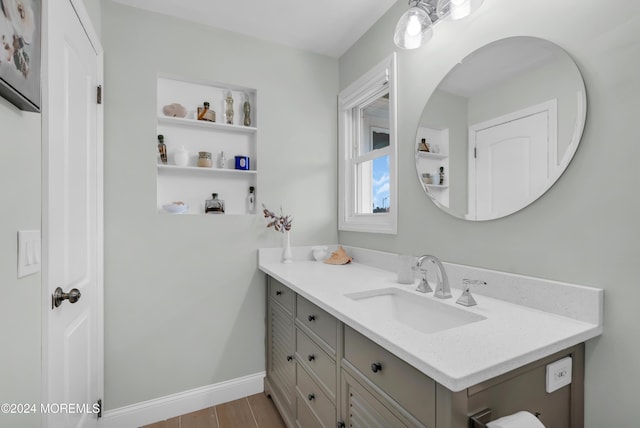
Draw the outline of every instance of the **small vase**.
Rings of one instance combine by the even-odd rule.
[[[290,243],[290,238],[289,231],[284,232],[283,241],[283,248],[282,263],[292,263],[292,253]]]

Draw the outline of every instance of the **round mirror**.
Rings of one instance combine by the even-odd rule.
[[[416,167],[419,179],[425,191],[439,208],[457,217],[470,220],[490,220],[509,215],[527,206],[546,192],[564,172],[578,147],[586,118],[586,100],[584,83],[577,66],[564,50],[549,41],[531,37],[512,37],[491,43],[468,55],[447,74],[426,103],[416,135]]]

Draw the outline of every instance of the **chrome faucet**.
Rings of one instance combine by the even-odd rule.
[[[444,267],[441,262],[437,257],[430,255],[423,255],[418,258],[416,266],[417,269],[423,272],[423,279],[415,290],[417,291],[425,293],[432,291],[427,281],[427,269],[423,268],[422,266],[425,261],[432,261],[438,268],[438,282],[435,291],[434,296],[440,298],[448,298],[452,297],[448,278]]]
[[[470,285],[487,285],[486,281],[478,280],[463,279],[463,292],[456,302],[457,303],[466,306],[473,306],[478,304],[473,297],[470,292]]]

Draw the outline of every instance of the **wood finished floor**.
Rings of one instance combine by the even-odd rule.
[[[271,399],[262,393],[215,406],[142,427],[143,428],[286,428]]]

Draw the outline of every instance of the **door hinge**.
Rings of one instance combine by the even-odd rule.
[[[97,402],[98,410],[97,417],[99,420],[102,416],[102,399],[98,399]]]
[[[474,158],[477,158],[477,148],[474,147]]]
[[[102,85],[98,85],[97,88],[97,104],[102,104]]]

